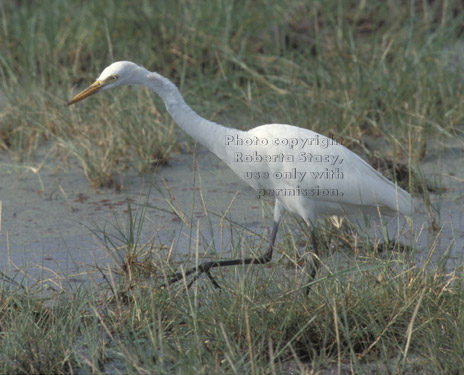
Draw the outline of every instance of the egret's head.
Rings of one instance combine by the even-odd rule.
[[[66,105],[68,106],[76,103],[98,92],[113,88],[121,85],[128,84],[137,83],[134,76],[140,66],[128,61],[120,61],[112,64],[103,70],[103,71],[95,82],[90,86],[72,98],[72,100]]]

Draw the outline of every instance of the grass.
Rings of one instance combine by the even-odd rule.
[[[229,1],[199,4],[162,2],[155,5],[145,1],[131,7],[122,2],[106,0],[98,5],[90,1],[75,3],[70,1],[18,4],[9,2],[1,7],[2,26],[0,41],[2,48],[0,90],[2,97],[0,124],[0,149],[6,150],[19,160],[30,158],[44,139],[51,140],[64,160],[71,154],[79,159],[90,184],[96,188],[114,185],[116,175],[129,166],[142,171],[154,170],[165,163],[171,151],[178,148],[179,138],[160,100],[146,91],[124,89],[98,96],[79,106],[62,108],[73,92],[90,84],[104,67],[114,60],[131,59],[174,80],[196,111],[213,120],[244,129],[264,123],[276,122],[293,124],[358,142],[367,136],[383,138],[393,158],[414,165],[424,157],[429,137],[452,137],[462,135],[458,125],[463,121],[462,96],[462,81],[455,78],[462,73],[462,63],[459,59],[459,38],[462,33],[462,5],[456,1],[428,4],[424,2],[384,2],[289,1],[284,6],[278,1],[236,3]],[[373,150],[364,149],[362,153],[368,158]]]
[[[300,236],[280,242],[277,250],[282,255],[268,267],[239,267],[213,271],[222,288],[219,292],[204,276],[188,290],[185,282],[161,288],[175,264],[165,256],[166,249],[153,249],[152,240],[142,241],[140,236],[144,222],[145,205],[131,211],[137,204],[128,200],[128,222],[98,232],[118,261],[119,268],[89,271],[88,282],[76,284],[66,279],[52,289],[48,280],[29,286],[24,282],[15,283],[5,277],[0,296],[0,372],[44,374],[75,373],[223,373],[227,374],[328,373],[331,369],[340,373],[391,374],[429,373],[458,374],[463,365],[463,338],[464,306],[462,270],[444,271],[445,256],[435,266],[428,260],[421,266],[416,265],[410,252],[396,250],[385,252],[378,241],[367,240],[346,223],[332,232],[327,224],[319,233],[324,255],[322,267],[314,281],[307,278],[307,269],[293,250]],[[248,253],[254,243],[239,241]],[[347,260],[337,262],[341,252]],[[307,283],[312,287],[307,295]]]
[[[39,147],[50,147],[65,166],[69,158],[77,158],[91,187],[118,187],[118,178],[128,167],[143,172],[155,171],[169,160],[172,152],[191,146],[176,129],[158,97],[143,89],[126,88],[96,96],[78,106],[63,108],[72,94],[91,83],[105,66],[115,60],[132,60],[173,80],[197,113],[218,122],[245,130],[263,123],[289,123],[347,140],[346,145],[363,156],[389,168],[388,176],[424,196],[432,217],[433,209],[426,181],[419,169],[432,140],[439,139],[444,143],[461,136],[464,117],[462,71],[463,5],[458,1],[431,2],[371,1],[260,1],[136,2],[109,1],[45,1],[37,2],[10,1],[0,5],[0,149],[21,164],[33,158]],[[463,367],[463,270],[444,270],[445,257],[437,264],[416,265],[397,243],[385,256],[378,241],[366,241],[352,230],[319,233],[329,258],[305,295],[306,272],[295,249],[302,238],[287,238],[278,246],[282,257],[270,266],[215,271],[222,288],[219,293],[203,278],[187,291],[184,284],[159,288],[176,266],[166,251],[140,239],[144,210],[133,213],[129,204],[126,227],[116,223],[115,236],[103,229],[103,239],[120,267],[112,270],[96,269],[78,289],[71,281],[51,290],[45,281],[31,286],[5,277],[0,290],[0,372],[5,373],[247,373],[323,373],[331,368],[341,373],[459,373]],[[329,262],[334,243],[353,260],[338,266]],[[251,244],[238,240],[234,253],[250,252]],[[385,146],[379,149],[369,145],[368,139],[378,140]],[[431,256],[436,250],[436,242],[429,250]]]

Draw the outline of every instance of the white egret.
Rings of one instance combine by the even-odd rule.
[[[92,85],[74,97],[67,105],[76,103],[95,93],[123,85],[141,85],[157,93],[163,100],[169,113],[178,125],[192,137],[206,147],[229,166],[233,171],[255,190],[258,197],[269,195],[275,197],[274,220],[269,246],[265,254],[259,257],[206,262],[184,273],[180,272],[172,276],[168,282],[172,283],[196,272],[195,278],[204,272],[217,285],[209,272],[214,267],[250,264],[264,264],[271,260],[282,210],[298,215],[305,220],[311,229],[314,251],[318,252],[312,225],[319,217],[331,215],[346,216],[365,214],[379,215],[378,213],[391,216],[397,214],[410,215],[413,210],[411,195],[384,177],[354,153],[335,141],[310,130],[289,125],[277,124],[262,125],[246,131],[226,127],[205,119],[192,110],[185,102],[177,87],[168,79],[131,62],[121,61],[112,64],[106,68]]]

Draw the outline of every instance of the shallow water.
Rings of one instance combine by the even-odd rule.
[[[114,264],[101,242],[101,234],[92,232],[103,227],[107,233],[118,235],[115,223],[122,227],[127,225],[127,198],[132,199],[132,209],[148,203],[141,239],[172,247],[177,256],[198,254],[227,253],[238,238],[236,229],[250,241],[260,241],[260,234],[265,233],[272,224],[272,201],[257,200],[254,192],[218,159],[206,150],[199,147],[197,153],[197,173],[193,173],[193,157],[189,154],[177,154],[153,176],[130,172],[122,177],[124,190],[121,194],[112,189],[93,190],[89,185],[78,162],[71,160],[69,169],[50,158],[50,149],[44,148],[38,154],[35,161],[19,165],[10,160],[6,154],[0,154],[0,199],[3,205],[0,238],[0,270],[7,274],[22,278],[25,273],[29,282],[66,275],[76,282],[87,279],[86,270],[97,264],[103,268]],[[464,154],[457,141],[456,145],[440,144],[429,147],[428,156],[421,167],[428,180],[439,184],[447,189],[443,195],[432,195],[434,203],[440,210],[440,231],[430,231],[425,212],[414,215],[416,231],[413,235],[418,243],[416,257],[419,263],[425,260],[430,248],[436,241],[436,250],[433,255],[435,262],[449,250],[448,269],[461,263],[464,246]],[[168,202],[178,210],[183,212],[191,226],[186,225],[171,209]],[[406,233],[403,239],[407,243],[411,237]],[[397,227],[394,220],[390,227]],[[176,199],[170,200],[170,193]]]

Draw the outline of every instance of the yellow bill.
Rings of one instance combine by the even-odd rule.
[[[104,81],[100,80],[97,80],[91,85],[87,88],[78,94],[73,97],[71,101],[68,102],[66,106],[69,106],[78,102],[98,92],[104,85]]]

